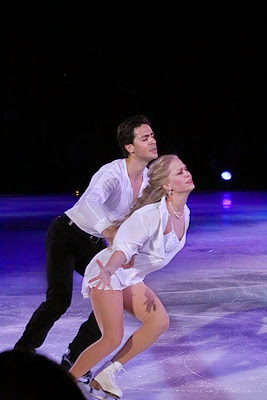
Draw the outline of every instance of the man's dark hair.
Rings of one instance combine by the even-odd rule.
[[[134,130],[139,127],[143,124],[146,124],[151,125],[149,120],[146,116],[142,115],[137,115],[128,118],[125,120],[118,126],[117,131],[117,137],[118,143],[122,151],[125,158],[129,156],[129,154],[127,150],[126,150],[124,146],[128,144],[133,144],[134,139],[135,135]]]

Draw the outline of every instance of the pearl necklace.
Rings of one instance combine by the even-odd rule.
[[[178,215],[176,211],[174,209],[172,204],[168,199],[168,202],[172,211],[177,218],[180,219],[184,217],[184,213],[183,211],[182,215]]]

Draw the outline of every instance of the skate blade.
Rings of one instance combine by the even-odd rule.
[[[90,394],[91,397],[99,400],[103,400],[114,399],[118,400],[120,399],[116,396],[115,398],[113,395],[106,393],[101,390],[101,393],[103,394],[97,394],[92,390],[94,389],[91,389]]]
[[[97,381],[93,379],[90,384],[89,386],[91,387],[91,392],[89,393],[94,393],[93,390],[101,391],[103,393],[102,397],[97,397],[102,400],[103,399],[114,399],[118,400],[121,399],[117,396],[109,392],[104,391],[101,386]]]
[[[86,384],[89,384],[90,382],[91,381],[87,378],[83,376],[79,378],[78,381],[79,382]]]

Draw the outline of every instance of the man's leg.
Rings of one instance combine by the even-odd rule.
[[[46,241],[47,269],[47,277],[48,287],[46,293],[46,301],[41,304],[33,314],[25,329],[24,333],[15,345],[15,349],[29,351],[33,351],[42,345],[48,333],[54,324],[67,310],[71,302],[73,282],[73,274],[75,263],[75,259],[69,248],[66,244],[70,239],[70,231],[68,226],[59,217],[53,221],[47,232]]]

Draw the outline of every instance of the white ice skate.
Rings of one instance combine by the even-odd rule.
[[[94,377],[90,383],[90,387],[95,390],[101,390],[107,395],[112,398],[116,399],[120,399],[122,396],[122,392],[117,385],[116,380],[116,374],[122,369],[122,365],[120,362],[116,361],[113,363],[109,361],[106,363],[96,372]]]

